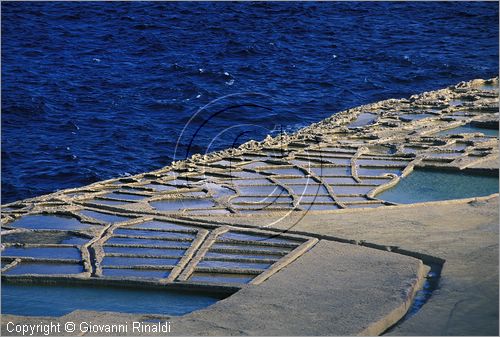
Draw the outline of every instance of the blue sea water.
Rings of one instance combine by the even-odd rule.
[[[405,97],[418,92],[436,89],[474,78],[488,78],[498,75],[498,2],[324,3],[259,3],[63,2],[2,2],[2,203],[39,195],[60,189],[79,186],[104,179],[156,169],[194,153],[211,151],[240,144],[250,139],[261,139],[270,132],[292,131],[347,108],[391,97]]]

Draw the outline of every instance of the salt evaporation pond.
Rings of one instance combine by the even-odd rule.
[[[468,124],[455,128],[439,132],[436,136],[445,136],[461,134],[476,133],[482,133],[487,136],[498,137],[499,135],[499,130],[497,129],[492,129],[484,128],[469,124]]]
[[[458,172],[442,172],[431,170],[416,170],[407,177],[403,179],[394,187],[376,196],[378,198],[387,201],[398,203],[407,204],[420,202],[446,200],[484,196],[499,192],[499,177],[487,175]]]
[[[175,291],[129,288],[75,286],[21,285],[2,282],[2,307],[2,313],[29,316],[63,316],[75,310],[111,311],[115,312],[172,315],[182,315],[211,305],[224,297],[210,294],[191,292],[193,293]]]

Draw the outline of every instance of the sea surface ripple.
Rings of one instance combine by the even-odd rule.
[[[105,179],[157,169],[192,153],[210,151],[236,145],[251,139],[261,139],[269,132],[292,131],[347,108],[388,98],[401,97],[454,84],[463,80],[492,77],[498,75],[498,2],[443,2],[377,3],[367,2],[275,3],[88,2],[2,2],[2,203],[39,195],[60,189],[79,186]],[[230,96],[211,104],[196,118],[189,120],[200,108],[225,95]]]

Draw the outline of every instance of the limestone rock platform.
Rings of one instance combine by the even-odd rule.
[[[285,134],[243,144],[238,148],[192,157],[156,171],[104,181],[90,185],[2,205],[2,281],[8,283],[26,283],[127,286],[190,291],[207,291],[230,296],[206,308],[178,317],[158,317],[145,314],[129,314],[76,311],[59,318],[2,315],[2,333],[7,335],[6,322],[74,321],[113,322],[153,319],[171,322],[173,335],[286,335],[469,334],[494,335],[498,333],[498,194],[441,201],[403,203],[385,199],[384,192],[407,182],[418,170],[461,173],[467,187],[468,174],[498,178],[498,78],[487,80],[476,80],[402,99],[391,99],[347,110],[290,135]]]

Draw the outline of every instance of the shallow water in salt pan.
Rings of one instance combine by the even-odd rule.
[[[213,207],[214,203],[208,199],[169,199],[171,200],[166,200],[151,202],[150,205],[156,209],[162,211],[175,211],[187,208],[206,208]]]
[[[105,213],[88,210],[84,210],[79,212],[81,214],[92,218],[99,221],[110,223],[114,223],[126,221],[132,219],[128,217],[119,216]]]
[[[2,256],[28,257],[39,258],[62,259],[80,259],[80,252],[77,248],[67,247],[30,247],[28,248],[12,246],[13,247],[8,247],[2,251]]]
[[[482,128],[468,124],[467,125],[461,126],[456,128],[443,131],[440,132],[435,135],[438,136],[444,136],[461,134],[474,133],[482,133],[487,136],[490,136],[499,137],[499,130],[497,129],[490,129]]]
[[[402,179],[396,186],[376,196],[377,198],[388,201],[406,204],[419,202],[445,200],[483,196],[499,192],[499,180],[498,176],[490,176],[457,172],[443,172],[427,170],[416,170],[407,177]]]
[[[142,269],[120,268],[103,268],[103,275],[107,277],[126,277],[149,278],[166,278],[170,274],[170,270],[162,270]]]
[[[21,263],[10,269],[5,272],[5,274],[10,275],[15,275],[32,274],[43,275],[66,274],[77,274],[83,272],[83,266],[79,264],[70,264],[62,263],[58,264],[54,263],[41,263],[21,262]],[[2,300],[3,303],[3,297]]]
[[[132,245],[146,245],[162,247],[179,246],[188,246],[191,244],[190,241],[173,241],[165,239],[161,240],[147,239],[125,238],[121,237],[113,237],[106,242],[108,244]]]
[[[71,230],[75,230],[87,228],[90,225],[82,223],[75,218],[70,217],[66,216],[54,215],[29,215],[21,218],[9,224],[10,226],[17,227],[21,227],[31,229],[48,229]]]
[[[200,267],[222,268],[241,269],[266,269],[272,264],[268,263],[261,263],[239,262],[219,261],[204,260],[197,264]]]
[[[254,277],[254,275],[235,274],[217,273],[206,273],[196,272],[190,277],[189,281],[193,282],[220,283],[244,283],[242,284],[249,283]]]
[[[183,256],[187,247],[183,247],[186,249],[149,248],[129,247],[122,247],[104,246],[104,250],[105,254],[115,253],[116,254],[124,254],[139,255],[162,256]]]
[[[7,314],[34,316],[61,316],[78,309],[85,310],[110,311],[128,313],[142,313],[172,315],[182,315],[208,306],[223,298],[214,294],[192,293],[164,290],[157,290],[130,288],[70,286],[20,285],[9,284],[2,282],[2,313]]]
[[[376,114],[366,113],[361,113],[354,122],[353,122],[347,127],[352,128],[364,126],[371,124],[377,119],[377,115]]]
[[[148,258],[116,257],[110,257],[106,256],[102,262],[103,266],[130,266],[147,265],[170,266],[175,266],[179,259]]]
[[[193,228],[172,223],[160,221],[149,221],[142,223],[141,223],[127,228],[142,228],[153,229],[172,230],[193,230]]]

